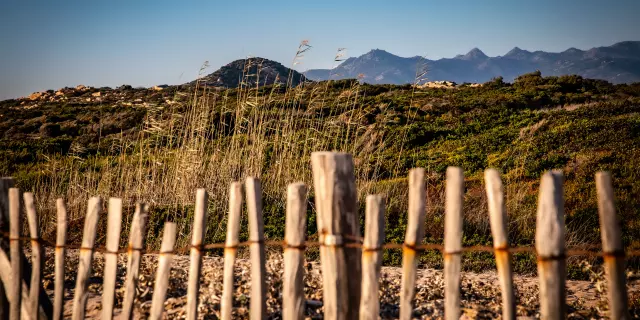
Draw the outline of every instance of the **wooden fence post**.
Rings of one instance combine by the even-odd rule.
[[[224,253],[223,289],[221,304],[221,320],[231,320],[232,316],[234,285],[234,269],[237,251],[237,246],[239,242],[239,233],[243,199],[241,182],[233,182],[230,187],[229,198],[229,213],[227,225],[227,232]]]
[[[381,248],[385,238],[385,232],[384,228],[385,224],[385,198],[381,195],[368,195],[366,199],[365,234],[363,245],[362,262],[362,294],[360,306],[360,320],[376,320],[380,317],[379,312],[380,307],[379,302],[379,279],[382,260],[382,255]]]
[[[25,208],[30,232],[32,252],[31,260],[32,260],[31,276],[29,296],[27,303],[28,305],[28,317],[23,316],[23,318],[27,318],[38,319],[40,281],[42,274],[42,270],[44,258],[44,252],[40,240],[40,236],[34,196],[33,193],[24,193],[23,195]]]
[[[9,204],[8,195],[9,189],[14,186],[14,179],[7,177],[2,177],[0,180],[0,231],[5,232],[9,232]],[[0,319],[8,319],[9,317],[10,304],[7,298],[5,289],[6,287],[2,281],[0,281]],[[1,242],[6,243],[4,239],[1,240]]]
[[[611,319],[631,319],[628,309],[628,302],[626,282],[624,249],[620,233],[619,223],[616,216],[612,183],[610,174],[607,172],[598,172],[596,175],[596,185],[598,200],[598,208],[600,219],[603,256],[608,285],[609,314]]]
[[[7,292],[13,299],[10,303],[10,319],[15,320],[19,320],[21,319],[22,275],[22,268],[20,232],[22,226],[21,222],[20,207],[20,191],[15,188],[9,188],[9,195],[10,233],[10,252],[12,277],[11,286]]]
[[[540,305],[541,319],[564,319],[566,311],[565,291],[566,269],[565,244],[564,204],[563,193],[563,176],[561,171],[548,171],[542,177],[540,185],[536,226],[535,244],[538,257],[538,272],[540,284]]]
[[[24,317],[31,317],[27,302],[29,301],[30,285],[24,278],[31,276],[31,266],[23,252],[19,250],[21,262],[21,273],[23,278],[20,280],[21,284],[21,292],[22,296],[17,299],[21,299],[21,315]],[[10,222],[10,211],[9,190],[14,183],[13,178],[0,178],[0,206],[5,210],[0,210],[3,227],[5,232],[9,232]],[[0,250],[0,277],[4,286],[6,293],[10,293],[10,288],[13,282],[10,254],[7,254],[4,250]],[[41,284],[38,284],[39,290],[39,300],[38,317],[41,319],[50,319],[53,310],[53,306],[46,292],[42,288]],[[5,311],[5,316],[9,317],[10,310],[13,299],[13,295],[5,295],[8,305]],[[18,210],[20,210],[20,198],[18,189],[17,201],[18,203]],[[1,191],[4,187],[4,192]]]
[[[305,306],[304,283],[304,246],[306,238],[306,231],[307,191],[306,186],[302,183],[293,183],[288,186],[287,193],[286,222],[284,255],[284,262],[282,312],[283,320],[300,320],[304,319]]]
[[[358,319],[361,287],[361,250],[357,248],[344,248],[344,237],[360,238],[359,221],[357,213],[357,197],[352,156],[346,153],[330,152],[314,152],[311,157],[314,181],[318,228],[321,242],[320,253],[321,257],[323,281],[324,314],[327,319]]]
[[[102,205],[101,198],[93,197],[88,201],[88,205],[83,232],[82,247],[80,251],[79,261],[73,305],[73,309],[72,320],[80,320],[85,318],[85,309],[88,296],[87,288],[88,284],[88,279],[91,273],[93,253],[93,247],[95,243],[97,225]]]
[[[445,319],[450,320],[458,320],[460,317],[460,280],[463,217],[464,181],[463,170],[458,167],[448,167],[446,174],[446,193],[445,216],[444,245],[444,250],[443,255],[444,259],[445,303]]]
[[[205,237],[206,231],[208,196],[205,189],[198,189],[197,191],[192,233],[192,237],[190,253],[190,263],[187,298],[186,313],[186,319],[193,320],[197,319],[198,311],[198,301],[200,282],[202,259],[202,245]]]
[[[485,172],[485,181],[491,227],[493,238],[493,243],[498,275],[501,287],[503,306],[502,315],[502,319],[509,320],[515,320],[516,316],[515,301],[511,264],[511,257],[509,251],[506,207],[505,207],[503,187],[499,172],[494,169],[487,169]]]
[[[149,319],[152,320],[157,320],[161,319],[164,311],[164,304],[166,297],[166,293],[168,288],[171,265],[173,256],[173,252],[176,240],[176,224],[172,222],[166,222],[164,228],[163,237],[159,256],[153,295]]]
[[[110,198],[108,204],[107,238],[106,241],[106,250],[104,254],[105,263],[104,267],[103,288],[102,313],[102,319],[113,319],[113,310],[115,302],[114,297],[116,284],[118,255],[117,252],[119,247],[122,219],[122,200],[118,198]]]
[[[55,254],[55,272],[54,309],[53,320],[63,320],[64,302],[64,292],[65,270],[65,249],[67,234],[67,209],[64,200],[60,198],[56,200],[57,218],[57,232]]]
[[[400,320],[408,320],[412,318],[413,312],[413,300],[415,292],[416,270],[418,261],[417,252],[415,247],[421,243],[424,236],[424,230],[426,203],[426,193],[425,170],[421,168],[410,169],[408,182],[409,186],[408,205],[408,220],[403,249],[402,268],[402,276],[401,280],[402,286],[400,296]]]
[[[149,209],[147,204],[137,202],[135,211],[130,229],[128,249],[127,274],[124,286],[125,286],[125,294],[123,302],[123,306],[121,316],[122,319],[127,320],[132,319],[133,315],[133,306],[136,294],[136,289],[138,278],[140,262],[146,231],[146,223]]]
[[[262,202],[262,196],[261,185],[259,179],[252,177],[248,177],[245,183],[246,197],[249,222],[249,234],[251,265],[251,288],[250,311],[251,320],[266,319],[266,270],[265,259]]]

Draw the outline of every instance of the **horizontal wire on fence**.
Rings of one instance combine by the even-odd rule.
[[[128,247],[113,251],[108,250],[104,247],[84,247],[79,244],[56,245],[45,239],[37,239],[29,237],[22,237],[10,239],[5,231],[2,239],[12,240],[31,241],[39,243],[45,247],[54,248],[63,248],[77,250],[91,250],[105,254],[119,254],[128,253],[132,251],[137,251],[147,254],[183,254],[188,252],[192,249],[205,252],[221,249],[233,249],[241,247],[248,247],[253,243],[258,242],[271,247],[280,247],[284,249],[294,249],[303,250],[307,248],[326,246],[337,246],[334,244],[328,245],[318,241],[307,241],[299,246],[290,246],[285,241],[279,240],[247,241],[241,242],[233,246],[229,246],[224,243],[217,243],[197,245],[189,245],[170,251],[150,250]],[[588,244],[588,245],[568,247],[565,254],[553,259],[561,259],[573,256],[606,257],[640,257],[640,249],[631,247],[623,252],[612,252],[592,251],[602,248],[598,245]],[[444,246],[440,244],[427,244],[409,245],[402,243],[388,243],[376,248],[367,248],[362,243],[361,238],[350,236],[345,236],[345,238],[355,240],[355,242],[349,242],[339,245],[347,248],[360,248],[366,251],[374,251],[408,249],[415,251],[439,251],[444,254]],[[504,248],[481,245],[463,247],[459,252],[449,252],[446,254],[456,254],[474,252],[485,252],[489,253],[497,251],[506,251],[510,253],[529,253],[536,254],[536,247],[528,246],[520,246]],[[539,257],[539,259],[545,260],[549,257]]]

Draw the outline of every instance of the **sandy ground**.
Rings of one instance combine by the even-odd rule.
[[[462,295],[463,319],[492,319],[500,317],[501,307],[500,290],[495,272],[462,273]],[[603,281],[567,281],[567,300],[570,319],[606,318],[606,286]],[[443,315],[443,276],[441,270],[419,269],[418,275],[414,314],[416,319],[441,319]],[[199,319],[218,319],[222,284],[223,259],[219,257],[204,257],[200,291]],[[186,296],[189,256],[176,256],[174,258],[168,295],[165,305],[165,317],[172,319],[183,318]],[[399,314],[399,298],[401,270],[395,267],[383,267],[380,280],[381,319],[396,319]],[[147,255],[143,257],[136,301],[136,318],[146,318],[151,305],[157,257],[153,255]],[[537,278],[529,276],[515,276],[519,319],[538,318],[539,314]],[[306,263],[305,288],[308,319],[322,319],[322,283],[319,263]],[[268,311],[270,319],[280,319],[283,260],[277,255],[271,255],[267,262],[268,282]],[[250,262],[239,258],[235,268],[236,280],[234,319],[248,319],[250,288]],[[89,286],[90,296],[87,306],[87,317],[100,318],[103,256],[97,252],[94,257],[94,267]],[[70,317],[77,264],[77,252],[71,251],[67,260],[65,317]],[[120,255],[119,260],[116,319],[119,314],[124,291],[120,286],[124,283],[126,255]],[[52,252],[48,252],[48,257],[45,269],[44,285],[53,300],[53,265]],[[630,294],[638,297],[640,293],[640,278],[633,276],[628,283]],[[632,312],[638,318],[640,313],[637,306]]]

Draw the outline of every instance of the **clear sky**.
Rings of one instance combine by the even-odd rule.
[[[376,47],[401,56],[423,55],[430,59],[451,57],[477,47],[490,56],[502,55],[515,46],[529,50],[562,51],[570,47],[584,49],[607,45],[626,40],[640,40],[640,0],[540,0],[534,1],[498,0],[478,1],[380,0],[258,1],[244,0],[222,1],[119,1],[41,1],[3,0],[0,4],[0,99],[24,96],[32,92],[80,84],[98,86],[177,84],[194,80],[203,61],[210,61],[209,73],[230,61],[248,56],[259,56],[276,60],[290,66],[298,44],[302,39],[308,39],[313,47],[296,70],[331,67],[337,47],[347,47],[349,56],[358,56]]]

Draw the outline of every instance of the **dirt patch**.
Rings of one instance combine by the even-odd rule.
[[[497,277],[494,272],[480,273],[463,273],[461,286],[463,315],[464,319],[491,319],[501,317],[501,296]],[[600,318],[606,316],[606,285],[599,281],[567,281],[567,300],[570,319],[583,319]],[[423,319],[443,319],[444,299],[442,270],[419,269],[417,277],[414,318]],[[223,259],[219,257],[204,257],[200,286],[199,319],[217,319],[220,315],[220,299],[222,292]],[[165,306],[165,318],[175,319],[183,318],[186,299],[189,256],[176,256],[173,262],[168,294]],[[401,268],[383,266],[380,279],[381,319],[396,319],[400,315],[398,306],[401,278]],[[267,307],[270,319],[281,319],[281,314],[283,262],[280,255],[272,254],[267,262]],[[155,255],[145,255],[142,262],[135,311],[135,319],[147,318],[151,303],[157,259]],[[517,312],[520,319],[539,318],[538,290],[537,278],[529,276],[515,276],[517,298]],[[322,280],[319,262],[310,262],[305,265],[305,294],[308,301],[306,311],[307,319],[322,319]],[[234,319],[248,319],[250,298],[250,264],[248,260],[238,259],[235,270]],[[92,277],[89,282],[90,297],[87,306],[87,318],[100,318],[102,287],[103,256],[96,252]],[[70,317],[77,265],[77,252],[69,252],[66,265],[66,276],[65,317]],[[126,255],[120,255],[116,296],[116,319],[119,315],[124,292],[122,287],[125,277]],[[45,270],[44,286],[53,300],[53,252],[49,250]],[[640,279],[631,276],[629,283],[630,296],[638,296],[640,292]],[[640,316],[640,310],[632,309],[633,317]]]

